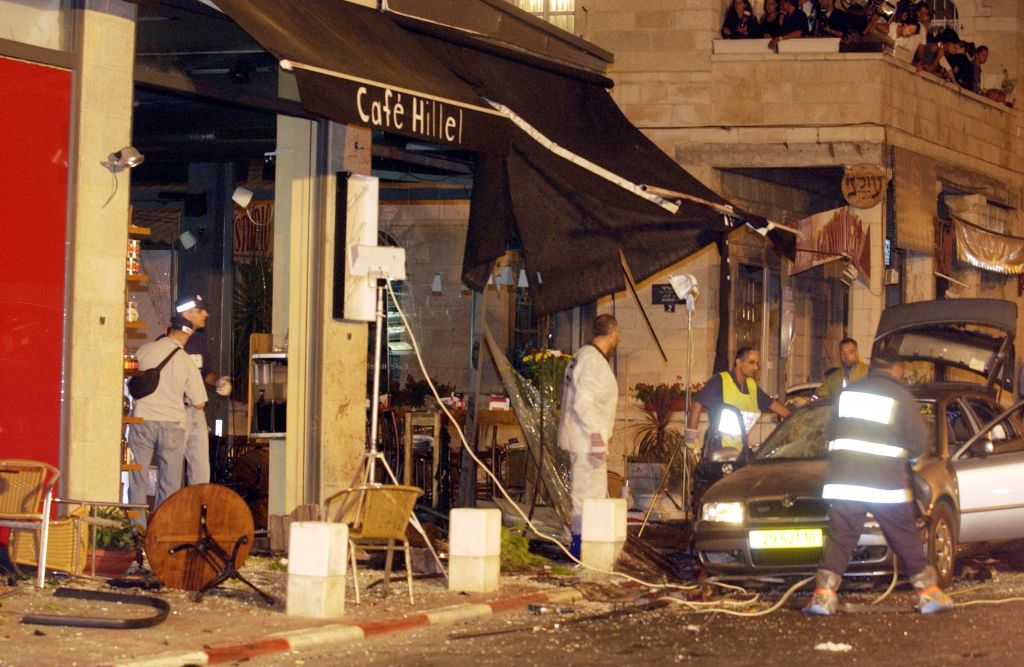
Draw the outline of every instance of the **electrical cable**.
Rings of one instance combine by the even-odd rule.
[[[462,444],[463,449],[490,478],[502,495],[520,516],[529,528],[539,537],[554,544],[575,563],[584,568],[604,575],[624,578],[650,589],[671,589],[688,591],[697,589],[700,585],[658,584],[645,581],[625,573],[603,570],[584,564],[578,559],[558,540],[541,532],[538,528],[509,495],[502,484],[483,461],[479,459],[470,446],[462,429],[445,404],[441,402],[439,394],[425,366],[416,337],[392,288],[390,278],[385,275],[384,280],[387,290],[407,332],[419,366],[430,389],[442,411],[446,414],[450,422],[454,427]]]

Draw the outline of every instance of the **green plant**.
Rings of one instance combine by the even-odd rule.
[[[95,527],[95,540],[96,548],[110,550],[127,551],[136,548],[136,530],[133,526],[123,510],[110,506],[96,508],[92,516],[104,521]]]
[[[545,558],[529,551],[529,543],[521,530],[501,527],[501,547],[500,564],[501,570],[506,572],[532,569],[546,562]]]

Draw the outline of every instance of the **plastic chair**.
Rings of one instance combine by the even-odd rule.
[[[15,459],[0,459],[0,526],[23,530],[32,529],[38,531],[37,587],[44,588],[49,528],[49,518],[54,487],[60,476],[60,471],[51,465],[38,461]]]
[[[412,569],[409,543],[406,532],[416,501],[422,494],[422,490],[414,486],[373,484],[344,490],[327,499],[325,506],[336,500],[341,500],[341,508],[336,516],[349,525],[349,550],[356,604],[360,601],[355,549],[359,547],[365,551],[385,551],[385,573],[383,581],[384,596],[387,596],[394,552],[400,549],[404,551],[410,605],[414,603],[412,583]],[[328,511],[325,516],[332,517]]]

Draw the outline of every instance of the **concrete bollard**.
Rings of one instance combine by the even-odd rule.
[[[450,513],[449,546],[449,590],[463,592],[493,592],[498,590],[500,576],[501,512],[497,509],[455,508]]]
[[[341,523],[313,522],[293,522],[290,527],[289,538],[288,581],[286,615],[320,618],[334,618],[344,614],[345,600],[345,579],[347,568],[348,527]]]
[[[627,509],[625,500],[621,498],[607,498],[603,499],[584,499],[583,505],[581,539],[581,562],[590,567],[606,571],[612,570],[623,548],[627,536],[626,525]]]

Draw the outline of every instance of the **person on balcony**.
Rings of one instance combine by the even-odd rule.
[[[781,0],[781,11],[783,16],[781,33],[770,40],[769,46],[773,51],[777,51],[779,42],[785,40],[806,37],[808,33],[808,20],[807,16],[797,5],[797,0]]]
[[[834,0],[820,0],[820,6],[818,17],[815,23],[814,37],[836,37],[843,38],[849,35],[860,32],[850,14],[836,7]]]
[[[779,8],[779,0],[765,0],[764,5],[764,12],[760,20],[760,28],[762,36],[772,38],[776,37],[782,34],[783,25],[782,22],[784,17]]]
[[[761,36],[758,20],[755,16],[749,0],[734,0],[726,12],[724,21],[721,30],[721,36],[725,39],[741,39],[756,38]]]

